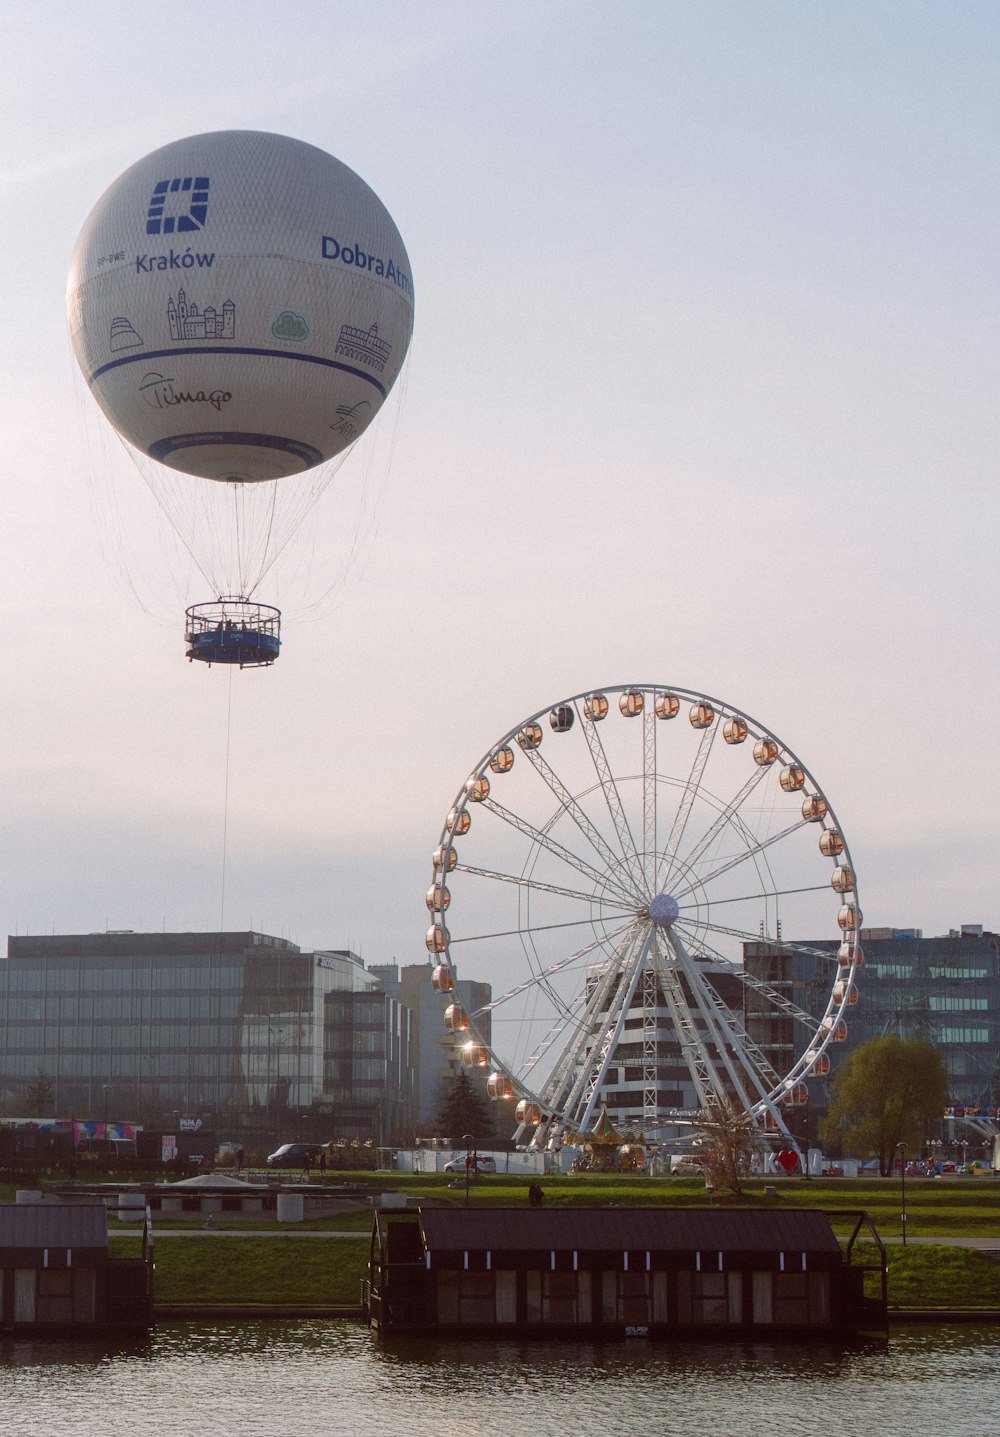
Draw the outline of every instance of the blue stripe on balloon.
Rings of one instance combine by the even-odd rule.
[[[127,355],[109,362],[99,367],[89,376],[88,383],[92,385],[100,377],[109,371],[124,365],[184,355],[216,354],[225,355],[236,354],[279,359],[314,364],[338,370],[365,381],[372,385],[385,400],[387,388],[368,373],[342,362],[317,355],[294,353],[263,348],[240,347],[227,345],[173,348]]]
[[[200,433],[178,434],[158,441],[147,450],[150,457],[162,463],[175,450],[192,447],[223,446],[256,447],[269,448],[292,454],[304,461],[307,468],[324,461],[324,455],[312,446],[297,440],[279,436],[236,431],[208,431]]]

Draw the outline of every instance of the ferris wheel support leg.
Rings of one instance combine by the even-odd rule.
[[[600,1068],[592,1075],[587,1102],[578,1124],[584,1131],[593,1119],[595,1107],[606,1080],[609,1066],[618,1046],[640,977],[646,967],[652,939],[652,931],[647,936],[632,967],[627,984],[623,972],[619,992],[621,998],[613,1028],[608,1031],[602,1044]]]
[[[538,1138],[561,1137],[569,1125],[579,1126],[583,1120],[575,1118],[583,1090],[593,1070],[593,1065],[587,1061],[587,1044],[592,1041],[595,1031],[595,1020],[599,1014],[605,1031],[625,1009],[621,1007],[630,984],[625,977],[630,971],[627,954],[636,937],[634,928],[630,930],[617,950],[613,961],[606,966],[601,982],[597,986],[577,1027],[576,1036],[564,1052],[554,1073],[541,1093],[542,1108],[553,1109],[562,1114],[562,1118],[549,1122]],[[608,1055],[604,1054],[602,1066],[605,1075],[608,1067]]]
[[[697,1010],[712,1041],[716,1054],[715,1062],[706,1052],[705,1056],[709,1069],[716,1075],[715,1094],[724,1102],[731,1096],[717,1069],[720,1064],[728,1076],[740,1104],[749,1115],[757,1103],[767,1099],[768,1091],[744,1049],[736,1030],[726,1019],[720,1006],[708,991],[705,981],[676,931],[671,929],[667,939],[687,982]],[[699,1030],[694,1026],[694,1040],[702,1047]]]

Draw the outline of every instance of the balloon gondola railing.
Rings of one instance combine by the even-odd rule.
[[[280,609],[239,597],[221,597],[216,600],[191,606],[186,610],[185,619],[186,656],[191,661],[236,665],[241,668],[269,666],[277,659],[280,648]]]

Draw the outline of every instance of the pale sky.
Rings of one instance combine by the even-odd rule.
[[[716,695],[762,720],[809,764],[838,811],[857,866],[866,924],[916,925],[933,934],[968,921],[997,927],[997,394],[1000,387],[997,300],[1000,13],[993,3],[570,3],[232,3],[46,5],[5,0],[0,162],[4,474],[0,503],[0,592],[4,609],[0,912],[6,933],[255,927],[310,947],[355,947],[368,962],[422,961],[431,855],[451,801],[477,759],[519,720],[581,690],[625,682],[673,684]],[[76,374],[63,317],[68,256],[91,205],[122,170],[154,148],[193,132],[233,128],[276,130],[331,151],[371,183],[394,216],[412,260],[417,322],[396,423],[391,467],[367,478],[352,458],[301,540],[304,570],[340,576],[360,512],[367,554],[316,615],[286,613],[284,654],[272,670],[231,674],[184,661],[182,606],[211,594],[158,592],[155,565],[134,574],[142,604],[123,585],[115,522],[138,554],[157,550],[160,521],[144,490],[109,519],[98,413]]]

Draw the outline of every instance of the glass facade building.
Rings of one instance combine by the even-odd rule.
[[[339,1137],[375,1139],[379,1145],[407,1141],[412,1121],[413,1076],[410,1055],[410,1012],[375,983],[360,991],[332,991],[324,996],[324,1077],[320,1111],[329,1115]]]
[[[846,1014],[847,1040],[830,1045],[831,1078],[847,1054],[870,1037],[887,1033],[930,1040],[939,1050],[949,1078],[951,1102],[964,1106],[996,1105],[1000,1100],[1000,937],[978,925],[966,925],[943,936],[925,938],[918,929],[871,928],[860,931],[864,960],[857,976],[858,1003]],[[829,995],[837,944],[814,940],[805,946],[830,955],[829,960],[763,942],[744,945],[744,961],[748,972],[787,997],[798,1008],[819,1017]],[[748,999],[747,1028],[778,1071],[786,1071],[805,1048],[808,1034],[801,1020],[779,1014],[769,1004],[766,1011],[752,1011],[752,991]],[[810,1079],[810,1100],[815,1106],[826,1107],[826,1081]]]
[[[374,991],[386,1001],[356,955],[341,950],[305,953],[289,941],[254,932],[149,934],[115,933],[9,938],[6,962],[0,962],[0,1104],[7,1113],[25,1112],[29,1090],[42,1072],[51,1088],[55,1112],[64,1117],[112,1115],[151,1123],[172,1114],[202,1116],[216,1125],[289,1109],[322,1111],[332,1039],[325,1026],[340,1019],[339,1009],[325,1005],[329,994]],[[399,1046],[383,1056],[383,1077],[391,1102],[405,1106],[407,1051]],[[407,1026],[390,1013],[389,1025],[399,1035]],[[403,1081],[402,1095],[392,1084]]]
[[[401,967],[395,964],[372,965],[369,971],[377,977],[387,992],[403,1004],[411,1016],[411,1052],[414,1077],[413,1116],[415,1122],[425,1128],[434,1126],[441,1109],[443,1091],[462,1067],[462,1045],[465,1035],[448,1032],[443,1013],[453,998],[475,1015],[478,1027],[486,1044],[492,1041],[492,1023],[488,1006],[492,998],[492,985],[458,978],[454,994],[440,994],[432,988],[430,963],[423,962]],[[487,1074],[484,1070],[467,1070],[471,1081],[484,1095]]]

